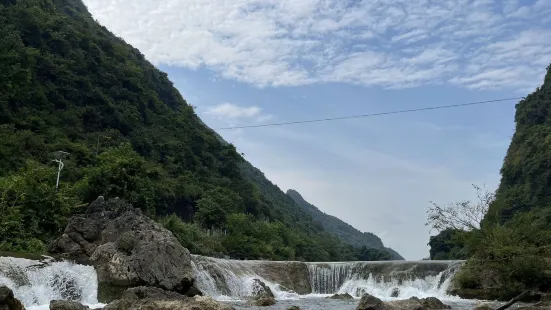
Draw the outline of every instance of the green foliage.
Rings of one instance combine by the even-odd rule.
[[[551,254],[551,232],[549,228],[551,224],[551,208],[519,213],[503,225],[494,225],[477,232],[475,237],[471,237],[471,242],[466,246],[474,252],[472,256],[461,270],[455,280],[459,287],[464,288],[484,289],[499,287],[497,291],[493,292],[493,298],[508,299],[528,289],[545,290],[551,288],[550,265],[549,258]]]
[[[0,250],[9,251],[41,252],[45,251],[45,245],[51,237],[59,235],[66,226],[67,219],[72,213],[77,201],[71,198],[70,188],[62,187],[59,191],[55,191],[56,169],[44,166],[29,160],[26,167],[17,173],[4,177],[0,179]]]
[[[428,244],[430,247],[430,260],[460,260],[468,258],[467,250],[465,247],[466,238],[468,233],[464,231],[451,229],[447,229],[442,231],[436,236],[431,236]]]
[[[502,179],[496,195],[496,201],[491,207],[485,219],[485,224],[504,223],[517,213],[551,205],[551,156],[551,107],[550,103],[551,97],[551,68],[549,68],[543,85],[516,105],[516,113],[515,117],[516,129],[504,161],[501,171]]]
[[[85,201],[91,201],[100,195],[104,195],[108,197],[121,197],[131,203],[135,206],[154,213],[153,190],[153,181],[149,175],[145,160],[138,153],[134,151],[129,143],[125,143],[120,146],[108,150],[98,156],[98,165],[85,170],[85,178],[77,186],[83,190],[80,194],[81,198]]]
[[[355,259],[359,250],[342,244],[338,238],[327,232],[303,210],[241,157],[233,145],[226,143],[210,129],[204,125],[168,79],[167,74],[158,70],[137,50],[95,22],[80,0],[11,0],[0,2],[0,161],[1,224],[0,249],[43,251],[45,244],[61,232],[69,215],[80,210],[70,207],[92,201],[99,195],[124,199],[153,216],[161,216],[163,224],[171,229],[180,241],[194,253],[213,255],[229,254],[241,258],[302,259],[317,261]],[[51,164],[52,153],[60,150],[69,152],[61,177],[61,189],[57,193],[54,188],[55,167],[38,164]],[[375,258],[386,256],[363,251],[362,257]]]

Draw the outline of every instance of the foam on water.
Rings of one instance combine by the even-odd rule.
[[[4,285],[13,290],[14,294],[23,304],[27,309],[36,310],[49,309],[49,303],[53,300],[71,300],[80,302],[93,308],[99,308],[104,305],[98,303],[97,296],[97,291],[98,285],[96,272],[92,266],[85,266],[65,261],[57,262],[41,262],[22,258],[4,257],[0,257],[0,285]]]
[[[348,262],[322,263],[305,263],[308,270],[307,280],[311,287],[311,294],[305,295],[300,295],[294,292],[290,292],[268,277],[260,274],[256,270],[261,270],[263,264],[273,264],[273,262],[257,261],[245,261],[209,258],[198,256],[193,256],[193,267],[196,277],[196,284],[203,292],[219,300],[231,301],[244,300],[254,295],[254,280],[258,279],[264,282],[272,291],[276,299],[285,300],[326,297],[338,293],[347,293],[358,299],[367,292],[383,300],[404,299],[415,296],[420,298],[431,297],[436,297],[442,300],[457,300],[457,298],[446,294],[451,278],[460,264],[456,262]],[[397,297],[393,297],[393,291],[395,296],[396,289],[398,293]],[[280,268],[285,268],[284,262]]]
[[[256,279],[265,283],[270,289],[276,299],[298,299],[299,295],[293,292],[283,290],[280,285],[269,280],[257,274],[250,266],[255,261],[239,261],[209,258],[207,264],[203,261],[192,260],[192,265],[196,278],[196,284],[199,289],[207,295],[211,296],[221,301],[228,301],[243,300],[253,296],[255,288],[254,284]]]

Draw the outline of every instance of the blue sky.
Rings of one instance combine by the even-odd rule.
[[[366,1],[306,0],[302,1],[272,0],[168,0],[161,2],[145,0],[85,0],[94,18],[143,52],[150,61],[166,72],[189,103],[197,107],[197,114],[212,128],[334,117],[524,96],[540,84],[546,67],[551,61],[551,1],[430,0],[376,0]],[[325,212],[337,216],[359,229],[378,234],[386,245],[392,247],[408,259],[427,257],[429,232],[424,223],[429,201],[444,203],[474,198],[473,183],[494,190],[499,182],[499,170],[514,128],[514,100],[471,107],[298,125],[218,131],[226,140],[235,144],[245,157],[283,190],[296,189],[309,201]]]

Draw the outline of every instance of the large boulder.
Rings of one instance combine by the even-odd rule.
[[[18,299],[14,297],[14,294],[12,290],[5,286],[0,286],[0,310],[25,310],[24,306],[23,305]]]
[[[387,310],[388,306],[381,300],[380,299],[369,294],[364,294],[361,299],[357,307],[356,306],[356,310]]]
[[[177,293],[163,290],[158,288],[148,287],[137,287],[125,291],[122,295],[121,299],[113,301],[104,307],[103,310],[176,310],[199,310],[203,309],[208,310],[236,310],[231,306],[215,301],[211,297],[201,296],[188,297]]]
[[[428,310],[436,310],[451,309],[451,306],[445,304],[437,298],[435,297],[427,297],[429,298],[424,298],[420,300],[421,306],[422,304],[424,308]]]
[[[146,285],[186,294],[192,288],[194,281],[189,251],[181,245],[172,233],[154,221],[142,214],[141,210],[137,209],[117,198],[105,201],[103,197],[99,198],[89,205],[85,213],[71,217],[63,235],[56,240],[50,247],[50,252],[77,261],[91,264],[96,268],[101,293],[107,290],[115,296],[105,296],[102,301],[110,301],[125,288]]]
[[[74,301],[55,300],[50,302],[49,310],[89,310],[90,308],[79,303]]]

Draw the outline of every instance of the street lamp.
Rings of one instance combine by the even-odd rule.
[[[62,160],[63,160],[65,156],[70,154],[70,153],[62,151],[56,151],[55,154],[56,159],[52,160],[53,161],[57,163],[58,163],[58,169],[56,185],[56,190],[58,190],[60,178],[60,173],[63,168],[64,168],[64,164]]]

